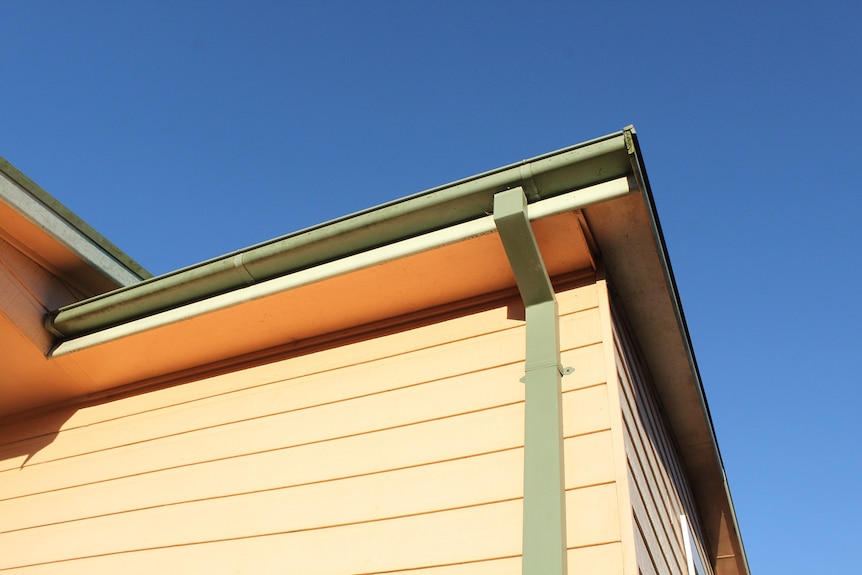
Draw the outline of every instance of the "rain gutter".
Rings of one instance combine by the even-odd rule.
[[[525,420],[523,531],[522,575],[567,575],[566,527],[561,376],[573,370],[564,370],[560,363],[560,347],[557,303],[552,285],[530,224],[526,198],[521,187],[494,195],[494,219],[526,309]]]
[[[493,215],[485,215],[480,218],[406,239],[278,277],[220,294],[175,308],[171,308],[97,331],[70,338],[57,344],[50,355],[56,357],[93,347],[114,340],[234,306],[244,302],[262,298],[405,257],[468,239],[492,233],[497,229]],[[596,203],[610,200],[638,191],[629,177],[622,177],[610,181],[580,189],[531,204],[527,207],[528,219],[539,219],[577,210]]]
[[[46,328],[61,340],[78,337],[217,296],[235,290],[348,257],[400,241],[484,217],[492,211],[494,193],[521,186],[531,203],[571,191],[631,175],[631,166],[626,145],[625,131],[607,136],[415,195],[190,267],[64,307],[47,315],[45,322]]]

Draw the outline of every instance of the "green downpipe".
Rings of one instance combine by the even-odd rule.
[[[522,575],[566,575],[566,521],[562,416],[560,348],[557,305],[553,289],[527,216],[527,202],[523,189],[519,187],[496,194],[494,198],[494,219],[526,309],[525,442],[524,470],[523,550]]]

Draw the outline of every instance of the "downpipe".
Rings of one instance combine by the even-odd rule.
[[[525,384],[525,432],[522,575],[567,575],[566,519],[562,414],[561,377],[572,370],[563,370],[560,360],[558,309],[554,291],[530,224],[524,190],[518,187],[495,194],[493,217],[517,283],[526,311],[526,373],[523,380]]]

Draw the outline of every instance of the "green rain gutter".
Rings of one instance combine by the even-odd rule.
[[[560,363],[558,308],[553,288],[531,227],[527,209],[527,201],[522,189],[518,188],[495,194],[494,219],[526,309],[525,422],[523,531],[522,574],[527,575],[566,575],[566,526],[561,381],[564,371]]]
[[[190,267],[64,307],[46,315],[45,325],[60,341],[82,336],[276,278],[486,216],[493,211],[494,193],[517,187],[522,187],[531,203],[604,182],[632,176],[632,169],[623,131],[440,187]]]

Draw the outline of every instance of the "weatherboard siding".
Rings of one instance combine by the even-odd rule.
[[[615,352],[621,392],[621,407],[626,430],[625,447],[628,465],[628,480],[634,526],[636,553],[639,572],[645,575],[655,574],[688,575],[680,517],[685,512],[697,530],[692,497],[675,447],[639,355],[622,321],[616,321],[615,326]]]
[[[0,430],[0,571],[30,573],[248,572],[365,573],[414,569],[410,572],[446,575],[520,572],[523,477],[523,391],[524,327],[515,301],[423,320],[396,333],[390,329],[339,345],[322,343],[284,359],[148,391],[62,413],[50,413]],[[566,290],[560,294],[562,361],[577,371],[563,379],[567,501],[569,564],[585,573],[620,573],[620,527],[616,475],[607,450],[613,449],[601,330],[594,284]]]

